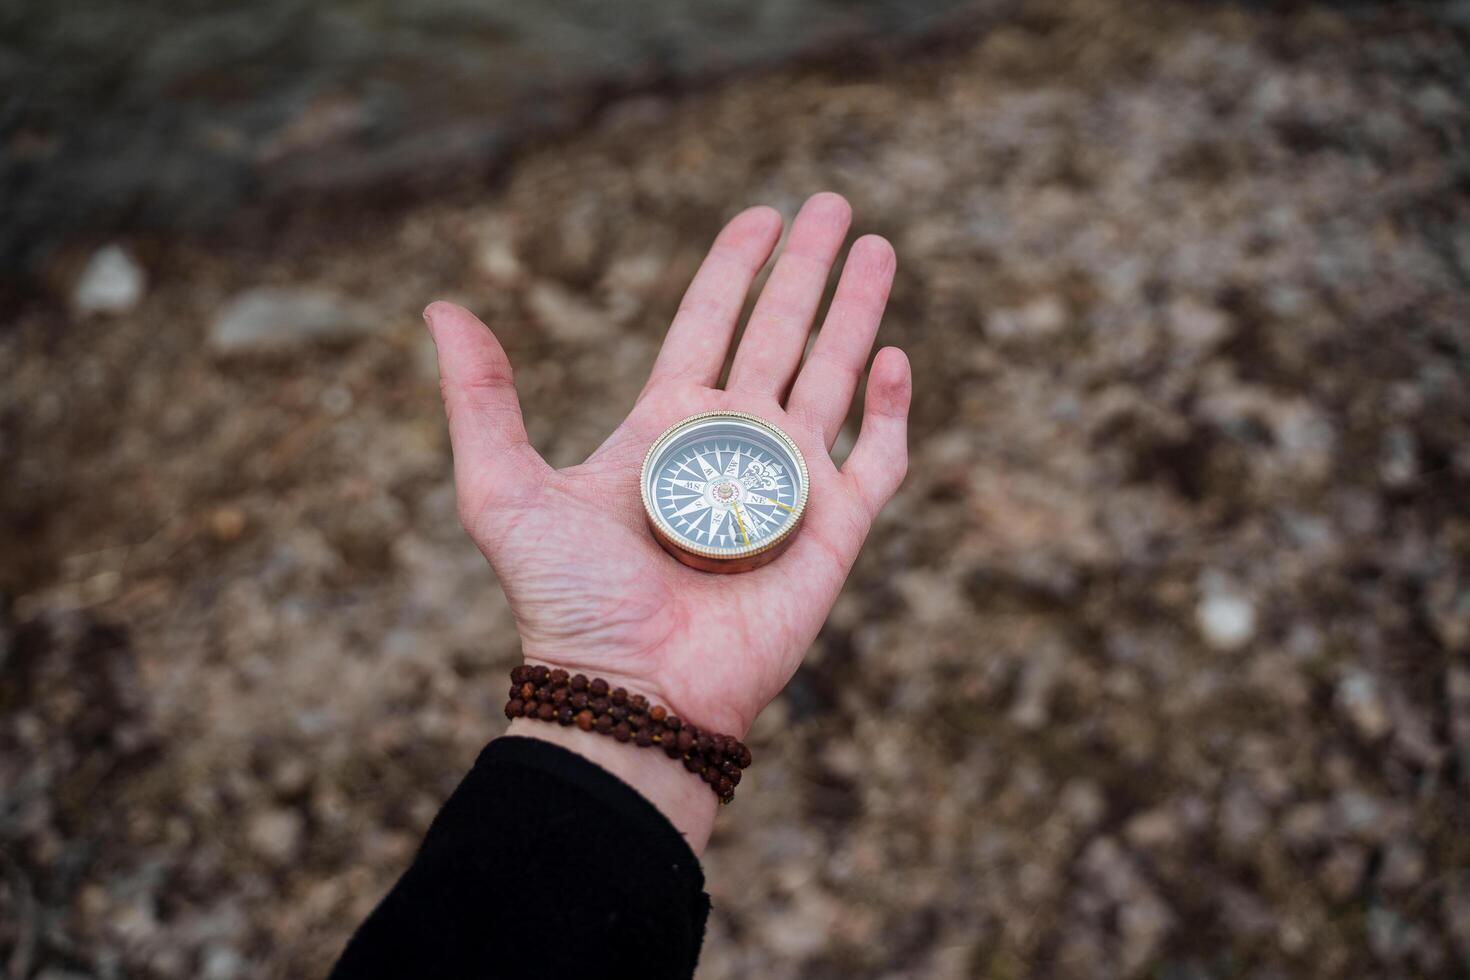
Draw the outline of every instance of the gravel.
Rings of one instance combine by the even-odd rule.
[[[457,527],[446,439],[420,309],[432,297],[464,301],[495,327],[514,362],[532,441],[558,466],[584,459],[634,400],[682,289],[723,217],[761,200],[790,215],[809,192],[837,189],[901,257],[884,342],[904,346],[916,370],[910,479],[882,519],[805,665],[750,736],[758,759],[705,858],[714,904],[700,977],[1450,977],[1470,971],[1470,891],[1463,818],[1470,805],[1470,348],[1470,40],[1444,8],[1266,10],[1266,6],[1040,4],[931,56],[791,69],[608,113],[577,137],[526,151],[498,185],[403,206],[301,216],[260,239],[152,242],[149,287],[136,309],[84,328],[38,301],[0,332],[0,551],[0,850],[0,957],[29,949],[27,970],[149,977],[318,975],[406,864],[434,812],[500,722],[495,701],[518,644],[492,575]],[[324,291],[373,310],[374,328],[270,358],[217,358],[208,327],[232,298],[260,288]]]

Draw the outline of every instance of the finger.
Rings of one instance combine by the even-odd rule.
[[[447,416],[462,514],[470,525],[472,517],[494,502],[518,499],[538,489],[551,469],[529,443],[507,356],[492,332],[468,311],[449,302],[434,302],[423,312],[436,346],[441,391]]]
[[[855,497],[864,508],[866,519],[870,522],[898,489],[907,471],[907,421],[912,392],[912,380],[908,359],[899,348],[887,347],[879,351],[869,375],[859,436],[842,470],[842,474],[853,484]]]
[[[869,235],[857,240],[850,250],[829,311],[806,361],[801,367],[787,405],[788,412],[822,434],[829,451],[847,414],[880,324],[894,277],[896,258],[892,246],[882,237]]]
[[[831,192],[810,197],[794,220],[788,240],[758,300],[737,351],[726,388],[730,390],[780,397],[785,391],[800,360],[812,322],[826,286],[831,267],[845,237],[851,220],[851,209],[845,199]]]
[[[685,294],[660,351],[646,388],[672,380],[685,379],[709,386],[716,384],[725,360],[732,336],[752,283],[768,259],[780,235],[783,222],[778,212],[768,207],[753,207],[737,215],[720,232]]]

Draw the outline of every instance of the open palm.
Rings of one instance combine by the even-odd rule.
[[[787,682],[827,616],[877,512],[896,490],[906,470],[906,419],[911,390],[907,359],[894,347],[879,352],[870,371],[860,436],[843,468],[828,455],[856,390],[886,303],[895,265],[892,247],[878,236],[861,237],[851,248],[826,319],[804,364],[801,357],[829,275],[851,221],[850,207],[836,194],[819,194],[805,203],[751,316],[724,389],[716,388],[748,291],[781,236],[782,218],[770,208],[752,208],[735,217],[720,233],[684,298],[646,385],[627,418],[585,463],[558,471],[548,466],[527,440],[507,357],[489,329],[460,307],[436,302],[425,311],[437,346],[442,389],[450,427],[461,521],[497,572],[516,618],[526,660],[600,676],[644,695],[708,730],[744,735],[758,712]],[[746,411],[775,423],[795,440],[809,463],[811,493],[805,520],[790,548],[772,563],[746,574],[718,575],[688,569],[663,552],[650,534],[641,503],[638,477],[645,452],[659,433],[683,417],[710,410]]]

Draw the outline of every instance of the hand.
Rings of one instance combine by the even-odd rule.
[[[906,357],[894,347],[879,351],[869,375],[860,435],[841,470],[829,455],[871,350],[895,271],[894,249],[879,236],[862,236],[851,248],[825,322],[805,363],[801,363],[809,331],[852,214],[845,199],[821,193],[804,204],[748,323],[724,390],[715,387],[750,286],[780,238],[782,218],[769,207],[747,209],[723,228],[682,300],[651,374],[628,417],[584,463],[557,472],[529,445],[506,354],[488,328],[460,307],[436,302],[424,312],[435,341],[454,458],[459,514],[465,527],[492,565],[507,594],[527,660],[606,678],[704,728],[743,737],[758,714],[791,677],[821,627],[879,510],[896,490],[906,472],[906,424],[912,384]],[[789,549],[755,572],[719,576],[686,568],[660,549],[648,529],[639,491],[640,466],[651,442],[673,422],[710,410],[742,410],[774,422],[798,443],[808,463],[811,495],[804,521]],[[712,800],[713,794],[659,754],[633,751],[608,739],[545,723],[516,721],[515,733],[552,738],[605,758],[658,755],[657,765]]]

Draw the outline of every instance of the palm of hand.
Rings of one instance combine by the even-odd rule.
[[[875,514],[896,488],[905,468],[904,425],[910,385],[906,362],[897,351],[882,351],[871,375],[862,435],[846,466],[838,470],[828,452],[855,388],[878,324],[893,272],[892,251],[880,238],[855,243],[818,343],[784,407],[779,397],[796,365],[850,213],[839,197],[821,194],[805,206],[751,320],[725,390],[713,388],[750,281],[773,248],[780,219],[766,209],[747,210],[728,225],[689,290],[647,386],[627,419],[584,464],[552,471],[526,442],[505,356],[488,330],[459,308],[437,303],[427,312],[439,349],[442,383],[451,427],[461,519],[497,572],[515,615],[526,659],[602,677],[645,695],[707,729],[742,734],[793,673],[833,604]],[[777,424],[797,442],[807,460],[812,493],[806,517],[790,548],[771,564],[744,574],[714,575],[684,567],[664,552],[649,533],[638,489],[643,454],[661,431],[686,416],[710,410],[744,410]]]

